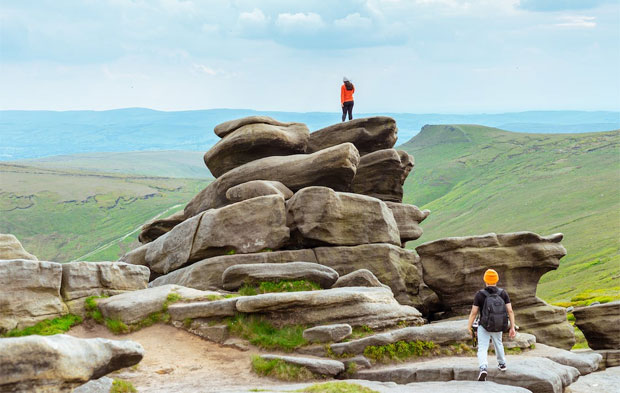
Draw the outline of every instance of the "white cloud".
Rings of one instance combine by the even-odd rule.
[[[202,73],[204,73],[213,76],[217,75],[218,73],[217,71],[209,67],[202,64],[193,64],[194,69]]]
[[[239,16],[239,21],[243,23],[258,24],[265,24],[268,20],[264,13],[260,9],[256,8],[250,12],[241,12]]]
[[[555,24],[555,26],[562,27],[590,28],[594,28],[598,24],[595,23],[596,18],[591,16],[582,16],[575,15],[571,16],[563,16],[558,18],[564,22]]]
[[[312,12],[306,13],[297,13],[293,14],[287,13],[280,13],[276,21],[276,25],[285,32],[317,31],[325,25],[320,15]]]
[[[345,18],[335,20],[334,25],[339,28],[349,29],[354,28],[370,28],[372,25],[372,20],[366,17],[362,17],[359,13],[348,14]]]

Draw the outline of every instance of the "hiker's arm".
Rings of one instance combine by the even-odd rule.
[[[471,330],[474,320],[478,312],[479,308],[479,307],[474,305],[471,310],[468,321],[468,330]]]
[[[506,310],[507,310],[510,322],[510,329],[509,333],[510,337],[514,337],[516,334],[515,325],[516,327],[515,320],[514,311],[513,311],[511,303],[507,303],[509,304],[506,304]]]

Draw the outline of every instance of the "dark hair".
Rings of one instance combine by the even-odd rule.
[[[348,90],[353,90],[354,86],[353,85],[350,81],[344,81],[344,83],[347,91]]]

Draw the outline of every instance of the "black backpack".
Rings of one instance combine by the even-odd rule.
[[[481,292],[486,295],[483,307],[480,311],[480,325],[484,327],[489,332],[506,332],[508,329],[509,320],[505,302],[500,296],[504,289],[498,288],[497,292],[493,293],[489,292],[486,288]]]

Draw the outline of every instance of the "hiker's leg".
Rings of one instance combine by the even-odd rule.
[[[351,100],[348,110],[348,114],[349,120],[352,120],[352,112],[354,104],[353,100],[352,102]]]
[[[498,363],[499,364],[505,364],[506,362],[503,344],[502,341],[502,332],[495,332],[490,334],[493,342],[494,347]]]
[[[488,366],[487,355],[489,344],[490,336],[488,332],[480,325],[477,330],[478,342],[478,347],[477,354],[479,366],[481,369],[484,368],[486,369]]]
[[[344,122],[346,118],[347,111],[347,107],[345,102],[342,107],[342,122]]]

